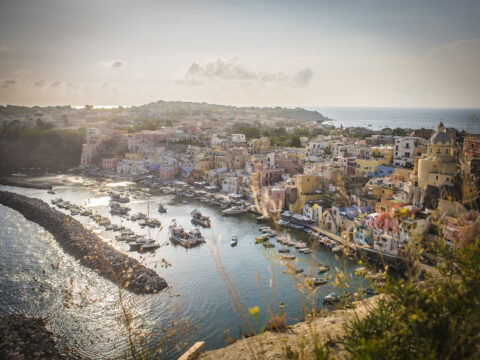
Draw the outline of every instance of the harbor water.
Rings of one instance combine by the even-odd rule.
[[[162,221],[162,228],[141,228],[137,222],[109,214],[109,197],[92,187],[83,186],[82,179],[64,175],[56,177],[43,178],[41,182],[56,181],[62,184],[54,187],[56,194],[49,194],[44,190],[0,186],[1,190],[12,191],[49,202],[58,196],[77,205],[83,205],[102,215],[107,216],[115,223],[132,229],[135,233],[147,236],[158,241],[162,246],[153,253],[130,252],[128,244],[115,240],[116,233],[104,230],[87,217],[74,216],[113,246],[156,270],[167,282],[171,288],[158,294],[138,295],[122,292],[126,306],[147,332],[160,331],[172,323],[172,318],[189,322],[191,328],[183,339],[192,342],[202,340],[206,342],[206,349],[215,349],[226,345],[225,330],[229,330],[232,337],[238,336],[242,318],[234,310],[224,278],[227,274],[246,309],[256,306],[260,307],[260,322],[264,325],[268,314],[264,297],[272,308],[279,312],[279,304],[284,302],[288,324],[296,323],[304,317],[301,301],[292,276],[283,272],[287,268],[277,253],[279,246],[273,239],[276,248],[268,249],[254,242],[260,227],[273,224],[257,223],[254,214],[224,216],[219,208],[179,194],[169,195],[152,192],[153,197],[133,199],[126,205],[131,208],[130,214],[142,212]],[[0,204],[0,314],[20,313],[32,316],[48,317],[50,330],[54,333],[60,350],[75,349],[69,356],[79,358],[121,358],[127,349],[125,329],[122,323],[122,313],[119,301],[119,289],[111,282],[97,275],[94,271],[80,265],[78,261],[63,251],[51,234],[13,210]],[[322,298],[331,291],[342,292],[333,285],[337,269],[351,275],[349,291],[354,292],[369,286],[366,280],[353,274],[358,262],[344,257],[336,258],[329,249],[318,246],[310,256],[291,249],[296,258],[291,264],[315,276],[329,277],[329,283],[317,288],[314,301],[321,308]],[[195,208],[211,219],[211,229],[199,228],[208,243],[189,250],[169,243],[168,228],[173,219],[187,230],[194,228],[190,213]],[[310,242],[305,232],[289,229],[288,236],[295,240]],[[330,265],[331,272],[318,276],[313,265],[319,263]],[[162,215],[156,211],[159,203],[165,204],[168,213]],[[172,348],[166,358],[175,358],[179,353],[179,348]],[[238,245],[232,248],[230,241],[233,235],[238,237]],[[119,187],[132,184],[114,183],[106,186]],[[219,271],[220,261],[225,271]]]

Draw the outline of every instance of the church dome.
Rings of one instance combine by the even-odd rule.
[[[437,132],[434,133],[430,139],[430,144],[435,145],[453,145],[453,142],[449,135],[445,132],[445,128],[442,122],[438,125]]]

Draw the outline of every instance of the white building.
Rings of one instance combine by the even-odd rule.
[[[233,141],[231,142],[235,142],[239,143],[242,142],[246,142],[246,139],[245,134],[232,134],[231,140]]]
[[[223,179],[222,184],[222,192],[229,194],[233,193],[234,194],[239,194],[242,182],[242,179],[238,177],[232,176],[228,176]]]
[[[404,137],[395,139],[395,143],[394,154],[393,164],[396,166],[406,167],[408,164],[413,165],[414,150],[415,144],[415,139],[408,137]]]

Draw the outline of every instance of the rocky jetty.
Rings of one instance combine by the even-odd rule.
[[[45,326],[45,319],[32,318],[17,314],[13,315],[0,316],[0,359],[65,359],[59,354],[52,337],[52,333],[47,330]]]
[[[76,258],[84,265],[92,269],[101,275],[126,289],[138,294],[154,293],[164,289],[167,285],[166,281],[153,270],[146,267],[134,259],[129,257],[105,243],[94,233],[84,228],[82,224],[73,218],[51,207],[41,200],[28,197],[10,192],[0,191],[0,203],[20,212],[26,219],[34,222],[43,227],[52,234],[64,250]]]
[[[38,184],[18,179],[2,178],[0,178],[0,185],[14,186],[26,188],[46,190],[52,189],[52,186],[48,185]]]

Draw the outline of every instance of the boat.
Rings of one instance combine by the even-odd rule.
[[[210,227],[211,225],[211,223],[209,217],[202,215],[201,212],[196,209],[194,209],[191,213],[192,217],[191,221],[196,224],[200,225],[204,227]]]
[[[46,192],[49,194],[55,194],[55,191],[52,189],[50,189]]]
[[[274,244],[269,242],[270,241],[265,241],[264,243],[263,241],[263,246],[266,248],[274,248],[275,246]]]
[[[265,234],[264,234],[257,236],[255,240],[255,243],[262,243],[268,240],[269,236]]]
[[[278,250],[278,253],[290,253],[290,249],[286,248],[282,248]]]
[[[189,248],[205,243],[205,239],[197,228],[188,232],[185,231],[182,226],[177,226],[175,221],[169,226],[170,239],[173,243]]]
[[[282,260],[294,260],[296,258],[295,255],[282,255]]]
[[[130,217],[131,222],[132,221],[143,220],[147,218],[146,214],[141,213],[138,213],[133,215]]]
[[[153,228],[157,227],[161,227],[161,222],[157,219],[152,219],[149,218],[145,219],[141,222],[138,224],[143,227],[147,226]]]
[[[320,267],[319,266],[318,273],[321,274],[329,271],[330,269],[328,265],[325,265]]]
[[[233,207],[224,210],[221,212],[225,215],[230,215],[243,214],[247,212],[248,211],[241,206],[231,206]]]
[[[91,216],[92,214],[92,210],[86,209],[84,210],[80,213],[80,215],[85,216]]]
[[[323,298],[323,303],[326,304],[332,304],[340,301],[340,297],[334,292],[332,292],[328,294]]]
[[[113,215],[126,215],[130,210],[130,208],[126,207],[122,207],[119,203],[112,201],[110,205],[110,213]]]
[[[110,196],[111,200],[115,202],[126,203],[130,201],[131,200],[127,197],[129,196],[123,196],[119,194],[112,193]]]
[[[365,288],[365,293],[368,295],[377,295],[378,293],[379,292],[371,288],[367,288],[366,290]]]
[[[129,244],[130,247],[130,251],[149,251],[157,249],[160,246],[152,239],[146,239],[142,237],[140,237],[133,243]]]
[[[354,271],[355,275],[360,276],[365,276],[367,273],[368,272],[366,268],[364,267],[356,267]]]
[[[342,246],[340,245],[336,245],[338,246],[334,246],[332,249],[332,252],[336,253],[341,252],[342,252]]]
[[[163,204],[159,204],[158,207],[158,212],[161,213],[166,213],[167,211]]]
[[[323,278],[316,277],[313,277],[308,279],[313,285],[318,286],[326,284],[328,282],[327,279]]]
[[[238,241],[238,240],[237,236],[232,236],[231,242],[231,246],[233,247],[237,245]]]
[[[304,269],[302,268],[297,268],[299,269],[295,269],[294,272],[296,274],[303,273],[304,271]]]
[[[308,254],[312,253],[312,250],[309,248],[302,248],[298,250],[300,251],[299,252],[303,253],[304,254]]]
[[[257,223],[258,222],[264,222],[268,220],[268,218],[263,215],[259,216],[256,218]]]

